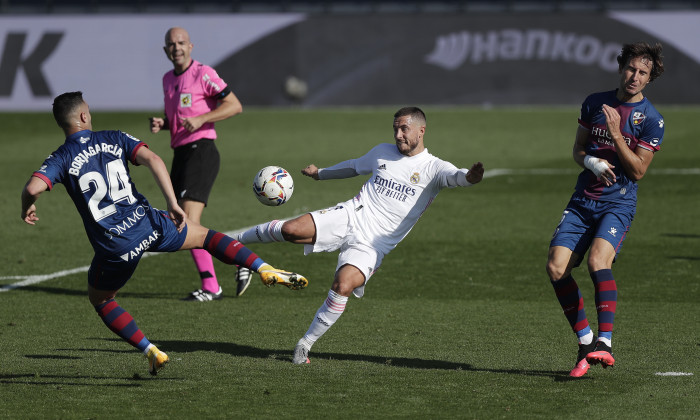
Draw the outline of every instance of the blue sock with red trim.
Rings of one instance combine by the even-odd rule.
[[[583,299],[579,288],[573,277],[571,275],[558,281],[551,282],[559,302],[563,310],[564,314],[573,330],[576,334],[581,344],[589,344],[592,339],[592,334],[585,312]]]
[[[148,347],[151,343],[144,335],[135,322],[131,315],[120,306],[113,298],[100,305],[96,305],[95,308],[98,314],[107,327],[130,344],[145,353]]]
[[[598,319],[598,337],[610,347],[612,334],[617,301],[617,287],[611,269],[602,269],[589,274],[593,280],[595,288],[595,300]]]
[[[236,265],[245,267],[257,272],[260,267],[266,263],[256,254],[246,247],[240,242],[224,234],[211,230],[209,230],[205,239],[203,248],[209,252],[216,258],[225,263],[231,265]]]

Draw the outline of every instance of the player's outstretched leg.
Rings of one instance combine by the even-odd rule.
[[[255,226],[237,235],[236,239],[242,243],[246,244],[255,243],[285,242],[285,240],[282,234],[282,227],[286,221],[275,220]]]
[[[293,290],[302,289],[308,285],[308,280],[303,276],[299,274],[283,270],[276,269],[264,261],[256,254],[246,247],[240,242],[224,234],[209,230],[206,236],[203,247],[219,260],[227,264],[232,264],[251,269],[259,273],[262,281],[265,285],[270,286],[277,284],[281,284],[288,287]]]
[[[586,374],[590,367],[590,365],[587,359],[587,355],[593,351],[595,346],[595,336],[593,340],[587,344],[583,344],[579,343],[577,356],[576,363],[575,367],[570,371],[569,376],[574,377],[581,377]]]

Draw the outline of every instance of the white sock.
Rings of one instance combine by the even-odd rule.
[[[302,345],[307,351],[311,349],[311,348],[314,343],[308,340],[306,337],[302,337],[297,343],[297,347],[298,345]]]
[[[589,331],[588,334],[585,335],[579,338],[579,344],[586,345],[588,345],[592,343],[593,339],[593,335],[592,331]]]
[[[318,310],[308,330],[299,343],[303,344],[308,349],[337,321],[344,311],[347,303],[348,297],[342,296],[330,289],[327,299]]]
[[[607,338],[603,337],[599,337],[598,340],[599,341],[605,344],[609,347],[611,347],[611,340]]]
[[[285,241],[281,231],[283,225],[285,221],[273,220],[272,221],[255,226],[239,234],[235,239],[243,244],[258,243],[283,242]]]

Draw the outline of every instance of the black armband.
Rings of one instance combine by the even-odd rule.
[[[230,88],[226,87],[220,92],[217,99],[220,100],[224,99],[227,96],[232,92]]]

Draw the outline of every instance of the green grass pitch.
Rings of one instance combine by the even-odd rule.
[[[234,299],[233,269],[217,262],[216,269],[227,298],[206,305],[179,301],[200,284],[188,252],[146,257],[117,298],[152,342],[170,355],[171,363],[156,377],[148,376],[146,359],[104,326],[86,298],[86,273],[75,269],[89,265],[92,254],[78,215],[61,185],[38,200],[39,224],[31,227],[20,221],[20,191],[30,174],[64,140],[50,113],[0,113],[3,130],[0,158],[0,209],[5,220],[0,238],[0,289],[30,276],[69,272],[49,280],[0,292],[0,418],[124,418],[481,418],[700,418],[700,312],[700,181],[696,122],[700,108],[660,107],[666,122],[666,140],[640,185],[638,213],[613,271],[618,282],[619,300],[613,342],[617,363],[614,368],[593,367],[580,381],[566,378],[576,355],[575,338],[562,314],[544,270],[549,239],[574,186],[578,170],[570,156],[579,115],[577,108],[424,108],[429,118],[425,141],[430,152],[463,168],[482,160],[489,176],[477,187],[442,191],[408,237],[387,257],[360,300],[352,297],[342,318],[312,349],[310,366],[291,365],[291,351],[325,298],[332,280],[337,254],[303,256],[302,247],[286,243],[250,246],[271,264],[305,273],[311,285],[302,291],[263,287],[257,276],[244,296]],[[222,168],[202,223],[219,231],[231,231],[276,218],[286,218],[343,201],[357,193],[365,177],[316,183],[298,172],[312,162],[322,167],[363,154],[379,142],[392,142],[392,108],[357,109],[303,110],[246,109],[242,115],[218,124]],[[295,176],[295,194],[285,206],[264,208],[253,196],[251,182],[257,170],[271,164],[283,166]],[[152,135],[148,130],[148,112],[94,114],[94,129],[120,129],[143,139],[170,164],[169,134]],[[158,208],[164,203],[147,169],[130,168],[138,189]],[[583,290],[587,313],[596,327],[592,285],[584,268],[573,272]],[[673,371],[684,375],[660,376]]]

